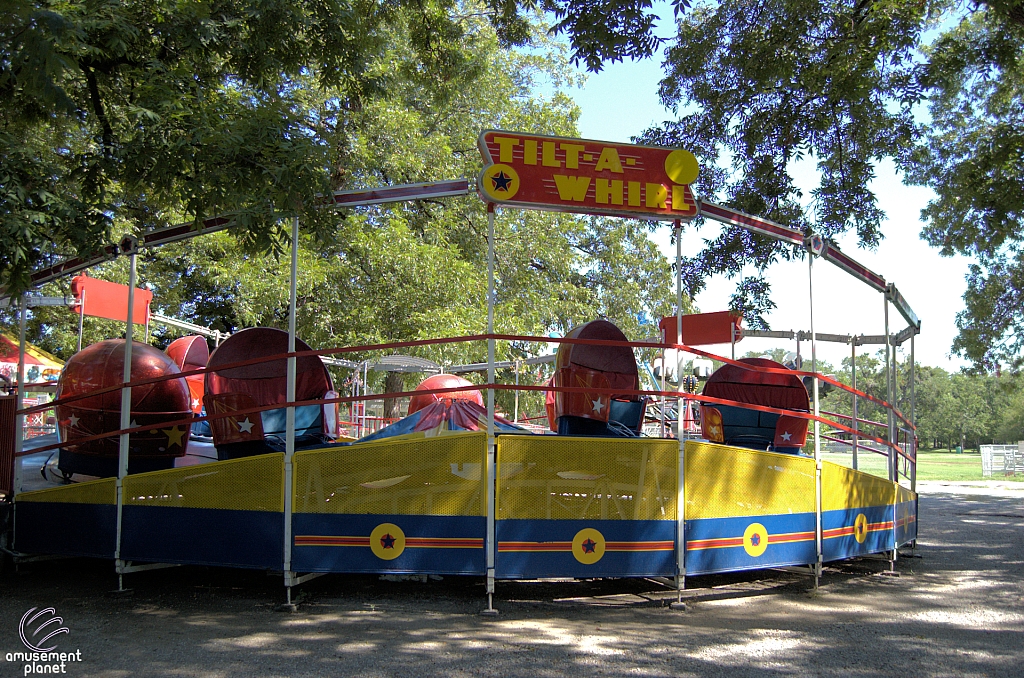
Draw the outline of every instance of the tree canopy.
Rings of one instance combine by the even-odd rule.
[[[353,189],[478,175],[483,164],[476,144],[480,130],[487,127],[526,128],[551,135],[576,136],[579,110],[563,90],[576,78],[562,46],[548,38],[544,26],[531,22],[527,49],[507,50],[487,17],[465,16],[457,20],[462,41],[448,58],[461,64],[456,73],[436,81],[436,74],[413,68],[416,21],[393,22],[376,55],[363,66],[366,78],[388,77],[389,87],[365,93],[355,105],[345,99],[343,86],[309,84],[293,95],[294,116],[317,122],[317,140],[329,150],[332,185]],[[302,211],[297,314],[299,335],[315,348],[372,344],[481,333],[486,330],[487,212],[483,201],[470,197],[401,203],[341,211],[317,209],[311,229]],[[672,312],[670,266],[648,236],[651,226],[642,222],[516,210],[499,210],[496,221],[496,328],[499,332],[547,336],[600,316],[610,317],[633,339],[657,335],[657,319]],[[227,332],[255,325],[287,327],[290,260],[271,249],[254,249],[236,235],[237,228],[143,252],[139,259],[139,281],[155,286],[155,310]],[[64,308],[34,310],[29,332],[47,349],[67,358],[74,351],[78,320]],[[448,365],[486,361],[485,343],[402,350]],[[537,354],[539,346],[500,341],[498,360],[513,360]],[[88,319],[85,343],[121,333],[117,324]],[[107,264],[96,274],[123,283],[128,281],[124,259]],[[178,334],[156,326],[154,342],[163,345]],[[389,393],[403,388],[399,381],[373,385]],[[50,294],[66,293],[67,280],[48,286]],[[365,352],[344,357],[359,360],[380,356]],[[116,217],[114,224],[130,227],[133,222]]]
[[[327,229],[311,197],[337,188],[344,180],[344,147],[331,146],[332,112],[358,110],[367,98],[391,88],[397,79],[414,77],[440,97],[470,71],[463,59],[470,23],[463,16],[483,16],[503,45],[521,44],[529,38],[529,21],[504,0],[477,3],[440,0],[387,2],[328,0],[215,0],[138,2],[121,0],[10,0],[0,19],[0,287],[16,291],[25,287],[30,271],[52,258],[93,252],[122,235],[111,231],[116,214],[137,230],[219,214],[233,214],[253,252],[278,246],[280,216],[300,213],[309,228]],[[395,55],[398,68],[380,66],[394,27],[406,26],[404,53]],[[334,99],[318,111],[310,111],[309,93],[330,89]]]
[[[937,194],[924,211],[924,237],[945,254],[961,253],[974,258],[954,350],[985,368],[1004,360],[1018,365],[1024,343],[1024,230],[1020,229],[1024,196],[1024,4],[1017,0],[983,0],[977,3],[861,0],[842,2],[834,0],[672,0],[677,19],[676,37],[666,41],[654,36],[655,15],[649,0],[554,0],[559,29],[568,36],[575,58],[594,71],[610,60],[651,55],[663,47],[665,75],[660,88],[661,101],[678,113],[678,118],[643,134],[642,141],[689,147],[709,166],[697,181],[702,195],[797,228],[812,229],[829,237],[852,230],[863,247],[875,247],[884,235],[879,228],[884,217],[869,186],[877,161],[893,158],[908,183],[930,186]],[[802,254],[732,227],[686,261],[684,274],[691,294],[697,293],[712,273],[737,276],[746,262],[761,272],[775,260]],[[767,285],[756,276],[742,280],[734,303],[756,311],[769,308]],[[803,196],[786,171],[793,162],[807,158],[816,163],[821,179],[810,196]]]

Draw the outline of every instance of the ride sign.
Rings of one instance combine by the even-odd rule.
[[[609,143],[597,141],[485,130],[477,141],[486,165],[478,180],[478,191],[485,202],[547,210],[663,220],[687,219],[697,215],[697,206],[690,185],[696,178],[699,170],[697,160],[691,152],[682,149]]]

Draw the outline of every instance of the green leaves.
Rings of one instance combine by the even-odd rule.
[[[1024,314],[1020,311],[1024,284],[1024,261],[1020,258],[1024,238],[1020,226],[1024,218],[1024,54],[1024,25],[1008,20],[994,8],[975,12],[940,37],[927,52],[931,62],[921,78],[931,91],[929,135],[906,161],[910,182],[934,187],[937,195],[922,213],[928,222],[922,236],[945,255],[961,253],[977,260],[970,270],[964,310],[956,320],[960,332],[953,349],[979,366],[992,370],[1000,361],[1019,369],[1024,341]]]
[[[619,61],[625,58],[644,58],[652,56],[662,41],[652,33],[657,16],[651,9],[651,0],[600,0],[596,2],[584,0],[568,0],[564,2],[548,2],[558,20],[553,31],[568,34],[572,48],[574,61],[584,63],[589,70],[597,72],[605,61]]]
[[[71,256],[96,248],[111,239],[112,218],[125,221],[117,229],[143,230],[186,218],[198,221],[216,214],[235,214],[250,252],[276,250],[280,235],[276,224],[283,217],[299,213],[307,227],[327,238],[329,227],[314,197],[335,189],[345,160],[332,145],[339,111],[356,111],[392,86],[416,86],[432,95],[421,99],[426,107],[443,101],[480,75],[482,66],[471,48],[475,40],[496,40],[484,18],[461,19],[450,1],[378,3],[359,0],[216,0],[133,2],[114,0],[18,0],[0,22],[0,134],[4,134],[0,173],[4,178],[2,244],[6,257],[0,257],[0,286],[20,290],[47,250]],[[488,17],[518,37],[526,22],[508,7]],[[391,39],[395,31],[405,36],[400,45]]]

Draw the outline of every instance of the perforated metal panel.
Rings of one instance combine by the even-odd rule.
[[[676,512],[679,447],[676,441],[641,439],[613,439],[558,437],[501,436],[498,440],[497,519],[540,519],[675,520]]]
[[[81,504],[116,504],[116,482],[114,478],[77,483],[65,486],[20,493],[16,498],[16,502],[76,503]]]
[[[239,459],[147,473],[131,475],[124,479],[124,505],[283,512],[283,454],[275,453]]]
[[[891,505],[895,498],[895,484],[885,479],[851,469],[832,462],[824,461],[822,471],[822,511]]]
[[[685,445],[686,466],[684,475],[686,508],[685,515],[686,520],[815,512],[815,467],[813,459],[709,443],[687,441]]]
[[[384,440],[343,447],[306,451],[296,454],[294,460],[295,496],[293,506],[296,513],[468,516],[486,516],[486,494],[483,473],[486,456],[486,433],[472,432],[409,440]]]

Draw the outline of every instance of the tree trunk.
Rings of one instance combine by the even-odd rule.
[[[390,371],[386,373],[384,389],[384,393],[389,393],[400,392],[404,390],[404,373],[394,371]],[[386,418],[397,418],[400,416],[399,407],[399,399],[394,398],[384,399],[383,406],[383,416]]]

